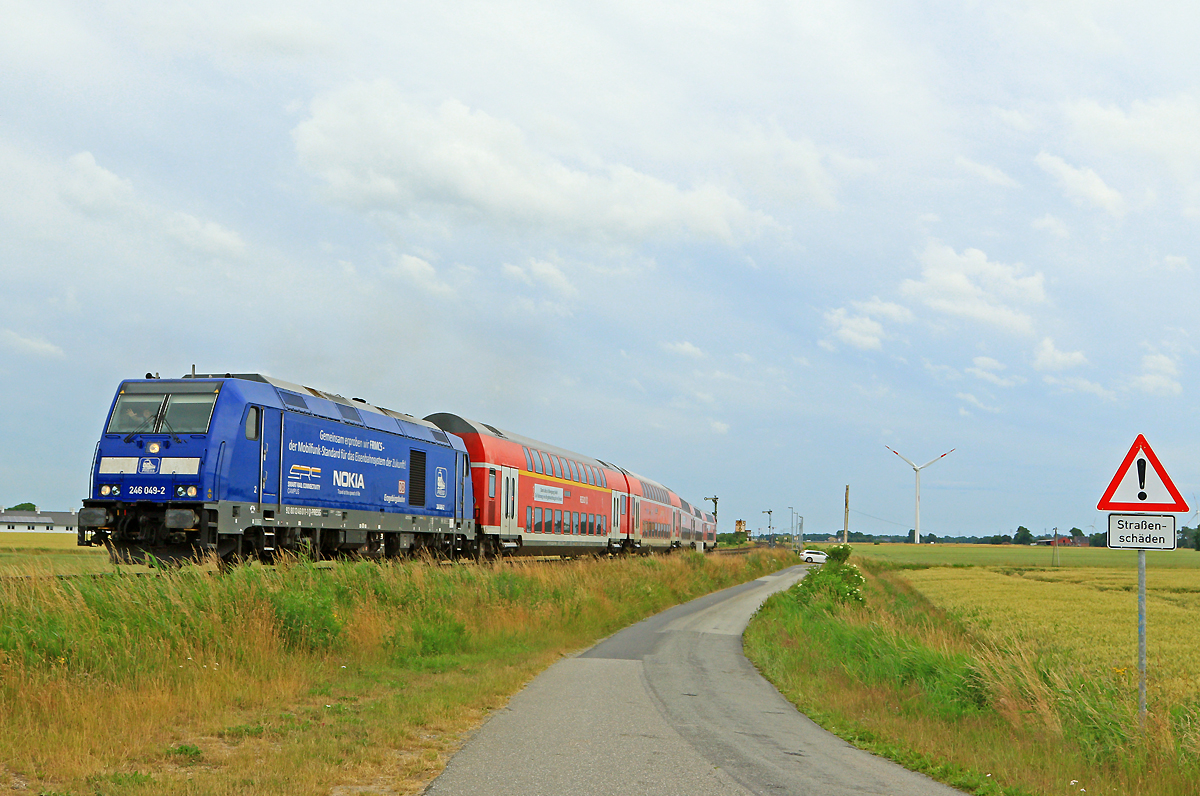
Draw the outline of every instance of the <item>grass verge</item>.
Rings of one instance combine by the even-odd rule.
[[[1001,642],[973,632],[955,617],[934,606],[905,580],[903,570],[867,563],[863,572],[842,578],[826,564],[821,582],[803,583],[768,599],[744,636],[747,655],[784,694],[816,722],[851,742],[968,792],[981,795],[1068,794],[1182,795],[1195,793],[1200,776],[1198,723],[1194,703],[1153,705],[1145,731],[1138,730],[1135,692],[1117,673],[1086,669],[1069,653],[1034,637],[1008,637]],[[860,601],[853,598],[855,578],[862,578]],[[972,568],[954,570],[971,579]]]
[[[777,570],[792,560],[785,555],[756,554],[721,559],[693,554],[625,560],[442,566],[425,562],[348,562],[326,569],[296,560],[272,568],[246,567],[218,576],[194,567],[156,577],[56,578],[40,577],[0,580],[0,785],[49,794],[402,794],[418,792],[442,767],[467,731],[556,658],[673,604]]]

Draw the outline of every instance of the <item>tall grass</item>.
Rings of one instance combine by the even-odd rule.
[[[446,566],[431,562],[345,562],[329,568],[294,559],[272,568],[244,567],[220,575],[193,567],[155,577],[29,578],[0,580],[0,785],[36,788],[47,793],[328,793],[335,786],[413,793],[437,771],[463,731],[557,657],[677,602],[762,575],[783,565],[783,557],[753,554],[744,558],[707,558],[695,555],[629,560]]]
[[[853,741],[971,792],[982,794],[1068,793],[1157,794],[1195,794],[1200,776],[1200,718],[1196,699],[1154,705],[1144,731],[1138,725],[1135,674],[1109,668],[1098,672],[1038,634],[995,637],[936,607],[894,570],[867,563],[866,604],[832,598],[830,590],[807,599],[801,586],[770,598],[746,634],[746,652],[789,698],[820,722]],[[955,570],[969,584],[973,570]]]

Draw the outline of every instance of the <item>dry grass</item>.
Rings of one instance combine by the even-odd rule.
[[[395,564],[345,563],[326,570],[299,562],[270,569],[250,568],[219,576],[190,569],[154,578],[59,579],[38,577],[0,582],[0,786],[35,788],[47,793],[415,794],[439,771],[469,729],[558,657],[671,604],[778,569],[785,559],[756,555],[729,559],[677,556],[664,559],[450,567],[418,562]]]

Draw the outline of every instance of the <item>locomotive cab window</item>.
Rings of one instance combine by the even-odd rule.
[[[251,406],[247,411],[245,427],[245,438],[248,440],[257,440],[259,435],[259,408]]]
[[[220,386],[213,383],[164,383],[158,381],[152,384],[136,383],[123,385],[106,432],[114,434],[169,433],[203,434],[207,431]]]

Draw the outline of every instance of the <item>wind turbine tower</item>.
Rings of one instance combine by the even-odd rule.
[[[919,466],[898,452],[885,445],[888,450],[894,453],[912,467],[915,473],[915,543],[920,544],[920,471],[953,452],[957,449],[952,449],[930,461],[924,464]]]

